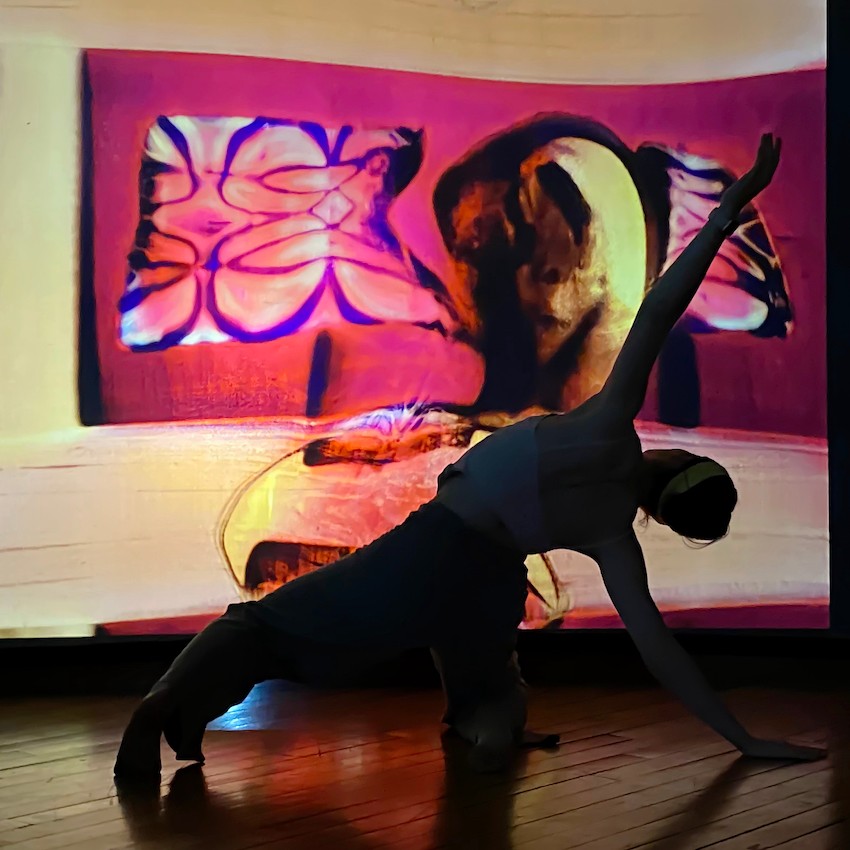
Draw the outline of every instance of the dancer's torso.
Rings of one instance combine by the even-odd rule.
[[[449,466],[440,477],[437,499],[458,515],[468,524],[500,540],[511,542],[528,554],[563,548],[581,551],[629,533],[637,510],[636,486],[641,457],[641,445],[632,424],[608,415],[596,398],[571,413],[532,417],[497,432],[469,450],[458,462]]]

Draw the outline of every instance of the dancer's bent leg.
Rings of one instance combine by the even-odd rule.
[[[470,762],[477,770],[490,771],[503,769],[522,742],[527,715],[527,695],[514,650],[514,641],[487,641],[485,636],[478,635],[433,648],[432,654],[441,676],[447,702],[445,721],[452,729],[471,745]]]

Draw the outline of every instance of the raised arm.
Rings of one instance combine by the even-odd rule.
[[[712,213],[707,223],[671,266],[658,280],[644,299],[600,396],[606,406],[610,406],[617,414],[631,420],[636,417],[644,401],[651,370],[670,331],[690,304],[724,241],[737,228],[737,218],[746,205],[770,183],[779,161],[781,142],[768,133],[762,137],[756,161],[752,169],[726,190],[717,209]]]
[[[666,626],[650,594],[642,550],[634,534],[601,547],[592,554],[600,567],[604,583],[617,610],[647,667],[660,683],[675,695],[699,718],[746,755],[756,757],[801,760],[814,760],[825,755],[822,750],[756,739],[741,726],[709,684],[693,660],[684,650]]]

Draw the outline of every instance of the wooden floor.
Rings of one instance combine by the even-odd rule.
[[[534,726],[563,734],[560,751],[529,753],[509,775],[481,777],[466,770],[463,747],[439,737],[440,695],[434,691],[388,690],[320,692],[274,683],[257,688],[246,703],[223,718],[207,736],[207,766],[179,769],[165,753],[161,794],[118,796],[110,774],[115,747],[133,699],[108,697],[0,701],[0,846],[21,850],[133,848],[256,848],[424,850],[428,848],[568,850],[627,850],[633,848],[744,850],[850,850],[850,747],[847,742],[847,695],[740,689],[727,695],[734,709],[756,733],[832,745],[828,761],[793,765],[744,761],[656,689],[548,688],[531,693]]]

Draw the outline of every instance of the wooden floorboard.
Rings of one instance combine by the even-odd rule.
[[[248,700],[214,725],[206,737],[207,765],[180,769],[165,750],[162,788],[148,795],[119,795],[110,776],[114,753],[133,699],[109,697],[10,699],[0,702],[0,848],[27,850],[129,850],[133,848],[252,850],[352,850],[457,848],[461,850],[643,850],[764,850],[850,850],[850,729],[846,726],[850,694],[743,689],[726,694],[735,712],[758,734],[830,745],[829,760],[793,765],[741,760],[733,750],[655,688],[548,687],[532,693],[532,723],[539,729],[561,732],[563,744],[556,752],[528,752],[505,775],[479,776],[468,771],[460,742],[440,739],[440,694],[427,690],[316,691],[272,682],[256,689]]]

